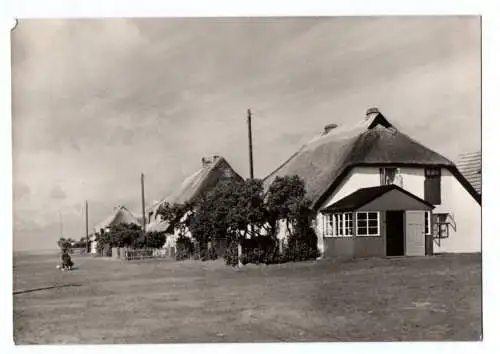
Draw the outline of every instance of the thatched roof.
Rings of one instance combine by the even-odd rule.
[[[297,175],[304,180],[307,196],[313,203],[313,210],[319,208],[324,201],[335,189],[352,167],[365,165],[386,166],[394,165],[403,166],[434,166],[447,167],[457,173],[456,168],[451,161],[414,140],[397,129],[376,109],[370,109],[364,119],[350,126],[338,127],[330,125],[326,127],[324,131],[302,147],[286,161],[264,179],[264,188],[267,189],[276,176]]]
[[[481,152],[474,152],[460,155],[457,164],[456,164],[458,169],[461,173],[469,182],[477,192],[479,194],[481,194],[482,167],[481,160]]]
[[[156,215],[159,207],[167,203],[171,205],[175,204],[194,203],[203,195],[216,186],[222,179],[229,179],[244,180],[239,174],[235,172],[228,162],[222,156],[213,156],[212,158],[202,158],[202,167],[192,175],[185,179],[181,186],[159,202],[155,203],[152,207],[148,208],[147,214]],[[155,220],[147,225],[147,231],[165,231],[169,225],[162,221],[157,221],[155,217]]]
[[[101,229],[105,229],[109,227],[121,224],[134,224],[140,226],[140,223],[136,216],[132,213],[124,206],[116,206],[113,211],[110,215],[100,222],[96,224],[94,228],[95,232],[100,232]]]

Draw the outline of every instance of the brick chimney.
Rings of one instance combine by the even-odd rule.
[[[372,118],[376,116],[380,113],[377,107],[371,107],[367,109],[366,114],[366,119],[368,119]]]
[[[204,157],[201,159],[202,165],[202,167],[206,167],[207,166],[211,163],[211,159],[209,158]]]
[[[324,130],[323,135],[326,135],[327,134],[332,130],[338,127],[338,125],[333,123],[331,124],[329,124],[324,127]]]

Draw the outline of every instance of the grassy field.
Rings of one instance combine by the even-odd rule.
[[[481,338],[481,255],[454,255],[414,258],[372,259],[343,262],[324,261],[268,266],[248,266],[239,271],[225,266],[220,262],[173,261],[123,262],[112,260],[72,257],[78,269],[72,272],[56,271],[57,255],[27,256],[14,256],[14,291],[66,284],[73,286],[14,294],[14,337],[16,344],[85,343],[144,343],[310,341],[411,340],[477,340]]]

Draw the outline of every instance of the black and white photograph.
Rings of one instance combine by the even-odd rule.
[[[13,243],[12,269],[13,339],[15,345],[48,344],[125,344],[446,341],[483,341],[482,300],[482,19],[480,15],[332,16],[145,17],[17,19],[11,32]]]

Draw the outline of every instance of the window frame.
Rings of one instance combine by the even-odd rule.
[[[354,214],[351,212],[347,212],[349,213],[343,213],[343,218],[344,222],[343,227],[344,225],[344,235],[345,237],[349,237],[353,236],[354,218]],[[351,220],[346,220],[349,218],[347,218],[349,215],[350,219]],[[350,226],[347,225],[349,225],[348,223],[350,222]]]
[[[432,212],[430,211],[425,211],[424,224],[425,222],[424,234],[427,236],[432,235],[432,229],[433,231],[432,224]]]
[[[398,172],[398,168],[394,167],[381,167],[380,170],[380,182],[382,186],[387,185],[395,184]],[[388,183],[387,179],[388,173],[387,175],[387,171],[389,171],[393,172],[393,178],[391,183]]]
[[[335,229],[334,236],[337,237],[343,237],[344,235],[344,218],[342,213],[334,213],[333,216],[335,220]]]
[[[449,227],[450,223],[447,220],[449,213],[436,213],[431,215],[435,216],[434,217],[433,233],[432,234],[434,239],[448,239],[450,235],[449,234]]]
[[[381,236],[380,229],[380,212],[369,211],[367,212],[357,212],[356,215],[356,236],[365,237],[377,237]],[[377,228],[377,233],[371,233],[369,229],[374,227],[375,226],[371,226],[370,227],[369,222],[375,220],[376,220],[377,224],[376,226]],[[359,222],[363,220],[365,220],[366,224],[366,226],[361,226],[360,228]],[[360,233],[360,229],[363,229],[366,228],[366,234],[362,233]],[[376,219],[372,218],[369,218],[370,214],[374,214],[376,215]],[[365,219],[360,218],[360,215],[364,215],[362,214],[366,215]]]
[[[326,237],[334,237],[335,232],[333,220],[333,214],[329,213],[325,213],[324,215],[323,213],[323,236]]]
[[[346,212],[342,213],[324,213],[324,228],[323,233],[324,237],[333,237],[337,238],[352,237],[354,224],[353,220],[354,216],[352,212]]]

